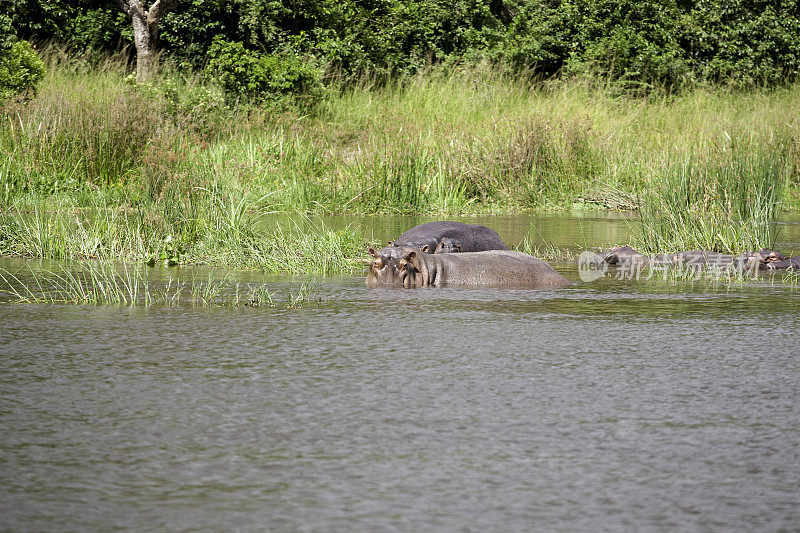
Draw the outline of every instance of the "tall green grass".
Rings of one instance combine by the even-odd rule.
[[[270,291],[267,283],[248,284],[234,283],[228,278],[176,282],[171,279],[166,282],[151,280],[147,270],[140,266],[129,267],[123,264],[119,267],[107,262],[80,261],[59,263],[58,270],[34,270],[30,268],[25,272],[13,272],[0,268],[0,292],[15,303],[62,303],[80,305],[144,306],[237,306],[303,308],[313,296],[315,283],[306,281],[298,284],[296,292],[288,291],[283,299]]]
[[[91,60],[51,48],[47,53],[48,74],[37,97],[27,104],[6,104],[0,119],[0,210],[6,235],[0,237],[0,252],[56,258],[75,257],[211,261],[293,271],[311,268],[333,273],[349,268],[363,249],[363,238],[316,227],[311,233],[266,231],[258,224],[266,213],[456,213],[526,209],[639,208],[646,223],[640,241],[650,250],[697,247],[730,250],[770,243],[769,221],[783,209],[800,209],[800,86],[746,93],[702,88],[676,95],[628,99],[591,82],[527,84],[489,68],[434,70],[384,84],[331,82],[321,103],[309,110],[245,106],[226,108],[219,90],[194,77],[165,71],[150,86],[131,85],[122,58]]]
[[[773,224],[780,211],[787,186],[792,175],[792,165],[781,146],[785,139],[756,139],[745,142],[730,142],[710,154],[673,161],[656,176],[651,176],[640,200],[641,225],[637,226],[637,245],[647,252],[661,252],[698,249],[732,253],[772,247],[777,237],[777,226]]]

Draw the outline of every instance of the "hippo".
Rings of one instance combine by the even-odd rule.
[[[787,259],[783,254],[777,251],[762,249],[757,253],[762,263],[769,264],[775,262],[786,261]]]
[[[767,262],[766,266],[768,270],[800,269],[800,256],[795,256],[797,257],[785,258],[782,260],[778,260]]]
[[[762,249],[757,252],[746,252],[737,257],[737,265],[746,270],[752,271],[761,270],[767,270],[771,269],[770,265],[786,260],[786,258],[781,252],[764,249]]]
[[[441,253],[474,252],[488,250],[507,250],[508,248],[495,231],[482,225],[475,225],[452,221],[435,221],[419,225],[406,231],[395,240],[389,242],[389,247],[401,247],[406,246],[418,248],[424,253]]]
[[[368,251],[372,258],[365,282],[368,287],[390,286],[403,287],[482,286],[544,289],[559,288],[569,286],[570,282],[542,260],[521,252],[508,250],[493,250],[474,252],[429,254],[415,247],[395,247],[376,251],[372,247]]]
[[[762,269],[766,269],[768,264],[786,259],[780,252],[763,249],[757,252],[748,252],[735,256],[707,250],[693,250],[667,254],[645,255],[628,246],[616,246],[598,255],[604,261],[610,265],[626,268],[644,267],[648,265],[659,266],[668,266],[696,268],[712,267],[723,268],[734,268],[752,271]]]
[[[692,266],[726,266],[733,263],[734,259],[733,255],[728,255],[717,252],[702,250],[690,250],[669,254],[671,258],[671,263],[675,266],[681,266],[685,265]]]
[[[598,254],[605,262],[612,266],[625,267],[641,267],[647,265],[649,261],[649,257],[628,246],[613,246],[610,250]]]
[[[757,253],[746,253],[736,256],[713,251],[703,250],[691,250],[669,254],[672,266],[697,269],[708,268],[717,268],[749,270],[758,269],[761,260]]]

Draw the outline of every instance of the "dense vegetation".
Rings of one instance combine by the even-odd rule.
[[[786,0],[533,0],[321,0],[309,1],[245,0],[183,0],[177,9],[165,15],[160,30],[160,45],[165,53],[200,71],[218,42],[237,43],[255,55],[269,55],[273,62],[301,62],[326,69],[328,75],[360,75],[413,74],[433,64],[471,64],[485,60],[504,69],[547,77],[560,72],[571,74],[592,71],[619,81],[625,90],[649,90],[654,87],[675,88],[706,81],[742,86],[779,84],[796,79],[800,70],[800,3]],[[111,51],[132,43],[131,23],[111,0],[5,0],[4,5],[20,38],[58,41],[80,51],[89,48]]]
[[[800,87],[795,83],[800,55],[800,14],[795,3],[711,2],[397,2],[269,2],[262,0],[195,0],[166,15],[162,27],[162,69],[149,84],[133,82],[129,54],[106,52],[128,42],[130,29],[124,15],[106,2],[10,0],[9,20],[20,37],[61,41],[39,48],[46,65],[39,89],[2,103],[0,182],[0,254],[62,258],[112,258],[167,263],[198,261],[254,266],[273,271],[351,272],[366,242],[362,236],[312,225],[266,231],[260,220],[269,212],[341,213],[510,211],[515,209],[638,208],[644,221],[638,243],[649,251],[699,248],[736,251],[771,245],[770,221],[783,209],[800,208]]]
[[[405,81],[374,86],[366,82],[329,88],[311,110],[254,106],[227,107],[222,94],[192,78],[167,76],[146,86],[128,82],[124,61],[109,58],[103,66],[86,70],[85,58],[47,50],[49,69],[36,98],[4,107],[7,118],[0,132],[0,150],[9,155],[0,166],[1,253],[56,257],[120,257],[165,260],[172,258],[265,266],[278,251],[294,248],[321,255],[326,269],[344,268],[326,248],[329,244],[360,251],[363,240],[321,229],[313,243],[298,244],[305,238],[301,230],[289,236],[259,233],[258,218],[268,212],[337,213],[504,211],[531,208],[641,208],[641,214],[653,216],[652,227],[665,228],[660,215],[683,216],[672,227],[711,227],[712,239],[702,247],[733,249],[770,244],[762,226],[781,208],[797,208],[800,173],[800,86],[744,93],[700,89],[680,95],[630,99],[592,84],[554,82],[534,87],[492,70],[455,70],[422,73]],[[754,230],[732,236],[713,228],[734,227],[739,222]],[[687,241],[650,239],[651,248],[667,248]],[[296,256],[297,270],[317,260]]]

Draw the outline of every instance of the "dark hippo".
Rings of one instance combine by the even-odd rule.
[[[407,246],[417,248],[426,253],[440,253],[473,252],[488,250],[507,250],[508,248],[495,231],[485,226],[452,221],[436,221],[422,224],[410,229],[389,243],[389,247],[398,247]]]
[[[419,248],[404,247],[400,248],[385,248],[379,252],[370,247],[369,252],[373,257],[366,279],[366,285],[370,287],[388,286],[407,287],[476,286],[517,287],[544,289],[566,287],[571,283],[542,260],[521,252],[506,250],[496,250],[450,254],[431,254],[422,252]]]

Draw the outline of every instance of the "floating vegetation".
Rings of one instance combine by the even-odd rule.
[[[125,307],[140,306],[146,307],[159,306],[230,307],[243,306],[298,309],[306,306],[313,294],[315,283],[305,281],[299,284],[296,292],[289,291],[282,297],[270,291],[268,283],[234,283],[228,276],[218,281],[210,277],[206,280],[178,281],[171,279],[164,281],[150,279],[148,269],[98,262],[83,262],[76,264],[59,265],[58,270],[35,270],[29,267],[24,274],[0,268],[0,293],[8,296],[10,301],[17,303],[62,303],[80,305],[105,305]]]

